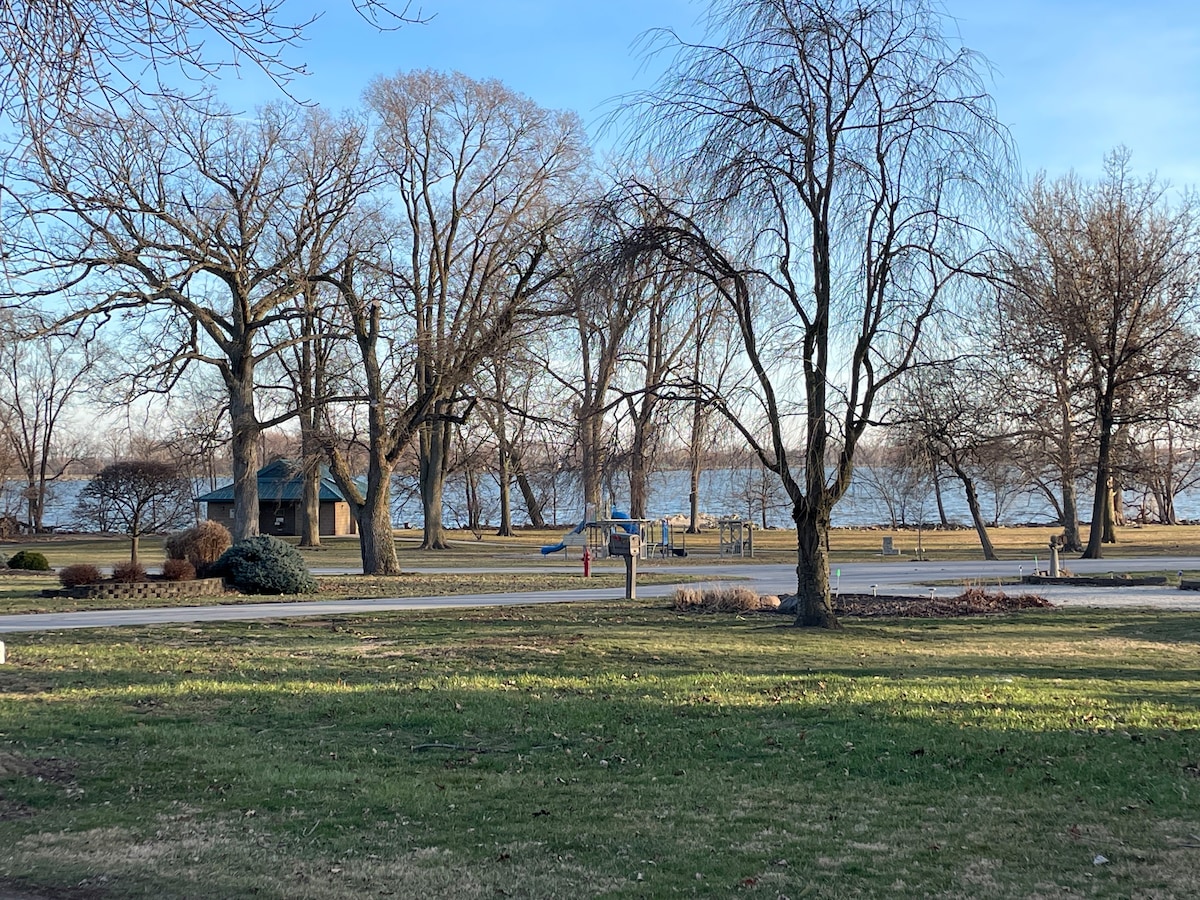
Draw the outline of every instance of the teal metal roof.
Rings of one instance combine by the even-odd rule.
[[[258,471],[257,475],[259,502],[299,502],[302,498],[303,488],[299,464],[293,461],[281,459],[269,464]],[[326,467],[322,467],[319,496],[320,501],[345,501],[345,497]],[[199,502],[234,502],[233,484],[231,483],[194,499]]]

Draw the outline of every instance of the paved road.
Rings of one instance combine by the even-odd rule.
[[[227,605],[0,616],[0,633],[47,631],[86,628],[339,615],[413,610],[525,605],[554,602],[597,602],[621,598],[623,590],[610,588],[406,598]],[[924,562],[900,561],[841,564],[831,576],[835,587],[846,593],[872,593],[916,596],[930,593],[932,581],[939,592],[957,594],[961,584],[981,584],[1032,569],[1032,562]],[[1169,588],[1116,588],[1039,586],[1035,590],[1056,604],[1067,606],[1119,607],[1147,607],[1200,611],[1200,593]],[[652,564],[653,571],[716,578],[746,585],[762,593],[787,593],[795,588],[795,571],[792,565],[764,564],[733,565],[716,563],[682,565]],[[1200,569],[1200,559],[1192,557],[1149,558],[1110,560],[1071,560],[1068,565],[1075,574],[1099,574],[1154,570],[1163,571]],[[578,567],[531,565],[527,567],[505,567],[504,572],[537,572],[578,571]],[[638,597],[663,597],[670,594],[674,585],[639,586]]]

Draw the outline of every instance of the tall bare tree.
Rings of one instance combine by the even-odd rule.
[[[459,74],[419,71],[376,80],[367,91],[368,102],[380,119],[376,145],[390,176],[400,217],[396,243],[393,299],[411,323],[415,352],[414,395],[430,399],[417,427],[418,433],[425,548],[446,547],[442,519],[442,491],[447,468],[450,430],[472,401],[468,388],[483,358],[501,347],[519,319],[534,314],[534,301],[562,274],[550,247],[575,194],[578,174],[588,154],[580,120],[573,114],[548,111],[495,81],[476,81]]]
[[[235,501],[232,533],[239,539],[256,533],[258,526],[257,468],[259,434],[296,413],[289,408],[274,416],[259,416],[255,374],[258,365],[285,346],[271,339],[281,319],[294,314],[291,302],[309,281],[304,258],[314,235],[351,211],[334,183],[343,173],[336,155],[326,160],[325,178],[313,179],[297,167],[297,150],[305,144],[305,112],[296,106],[272,105],[251,120],[237,118],[215,105],[200,110],[191,104],[166,104],[155,119],[145,114],[116,119],[101,116],[75,123],[69,132],[52,130],[36,136],[34,162],[21,173],[43,204],[12,227],[18,241],[12,251],[24,267],[23,277],[9,281],[14,294],[66,296],[75,306],[68,320],[106,322],[118,316],[134,368],[132,383],[142,389],[166,390],[193,364],[213,365],[225,385],[230,425]]]
[[[1152,178],[1137,178],[1131,170],[1128,150],[1119,149],[1106,158],[1104,178],[1091,186],[1070,175],[1048,184],[1043,178],[1033,183],[1021,211],[1024,230],[1014,241],[1005,258],[1003,282],[1010,316],[1025,318],[1076,355],[1095,428],[1096,440],[1092,516],[1084,558],[1100,558],[1106,536],[1115,539],[1112,529],[1116,439],[1120,431],[1148,414],[1139,397],[1157,380],[1187,380],[1195,369],[1200,345],[1196,329],[1196,304],[1200,296],[1200,221],[1195,200],[1189,194],[1170,204],[1164,186]]]
[[[674,153],[687,161],[689,180],[713,200],[644,235],[644,243],[708,274],[734,311],[755,386],[755,409],[730,410],[745,441],[784,484],[798,532],[798,624],[834,628],[826,539],[833,509],[849,486],[859,439],[873,418],[878,394],[911,366],[926,325],[973,257],[972,219],[1006,156],[1007,143],[979,77],[977,57],[946,40],[937,7],[924,0],[725,0],[714,5],[706,42],[690,46],[667,34],[657,44],[675,51],[677,60],[654,93],[644,98],[641,125],[655,137],[659,157]]]
[[[64,476],[69,466],[82,455],[83,442],[71,433],[70,415],[90,386],[105,352],[97,340],[77,340],[70,336],[37,333],[36,326],[28,324],[14,328],[6,327],[0,345],[0,430],[25,482],[23,493],[26,520],[32,531],[41,532],[45,527],[45,512],[51,484]],[[22,331],[32,331],[36,336],[23,338]]]
[[[961,484],[985,560],[997,559],[988,531],[978,489],[985,463],[996,456],[996,448],[1004,443],[1006,422],[997,413],[996,398],[1007,394],[990,361],[977,356],[965,355],[914,371],[898,386],[900,394],[894,415],[906,445],[921,448],[947,467]]]

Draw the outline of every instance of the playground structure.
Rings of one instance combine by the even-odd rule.
[[[561,542],[541,547],[541,554],[546,555],[574,546],[583,547],[591,559],[610,557],[610,536],[614,534],[637,535],[637,556],[641,559],[683,557],[687,555],[686,540],[686,529],[679,525],[672,525],[668,519],[633,519],[621,511],[613,509],[608,517],[582,521],[562,538]]]
[[[738,515],[718,518],[718,544],[720,556],[754,557],[753,525]]]
[[[582,547],[588,560],[610,557],[610,536],[616,534],[635,535],[639,537],[637,555],[642,560],[687,556],[686,527],[682,524],[673,524],[668,518],[632,518],[623,512],[613,509],[607,517],[591,519],[587,517],[555,544],[543,546],[540,553],[547,555],[572,547]],[[754,524],[740,516],[726,516],[717,519],[719,556],[754,558]]]
[[[614,509],[612,518],[602,519],[587,524],[587,545],[593,557],[609,556],[609,535],[620,532],[639,536],[638,557],[644,560],[655,558],[682,557],[687,555],[686,542],[686,529],[680,526],[672,526],[668,519],[632,519]]]

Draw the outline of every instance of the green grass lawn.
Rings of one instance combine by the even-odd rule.
[[[973,620],[852,622],[838,634],[783,628],[778,618],[679,615],[650,601],[10,636],[8,665],[0,667],[0,884],[60,896],[191,898],[528,897],[1192,897],[1200,895],[1200,614],[1072,611]]]
[[[43,589],[59,589],[59,579],[50,575],[0,574],[0,615],[69,612],[89,610],[179,607],[208,605],[372,598],[400,598],[488,593],[612,588],[617,596],[624,596],[625,576],[614,573],[595,573],[586,580],[581,574],[500,572],[490,574],[462,573],[418,574],[384,577],[349,575],[317,577],[318,593],[314,595],[250,595],[228,592],[208,596],[163,598],[147,597],[88,598],[82,599],[59,596],[43,597]],[[645,573],[638,576],[638,585],[669,584],[694,580],[690,576],[665,573]]]

